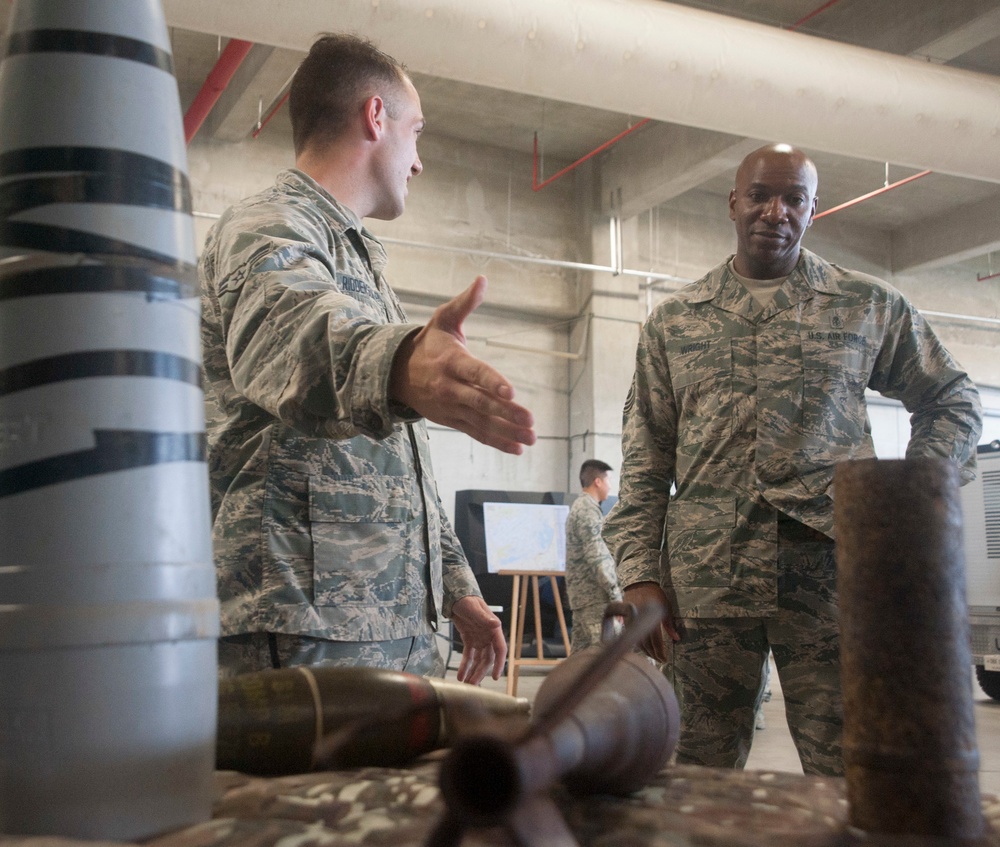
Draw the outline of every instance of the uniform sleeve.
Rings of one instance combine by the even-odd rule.
[[[603,536],[617,564],[618,579],[622,588],[644,581],[661,582],[660,554],[671,487],[675,477],[677,434],[677,414],[661,332],[655,314],[642,328],[636,354],[636,368],[623,413],[623,458],[618,501],[605,521]]]
[[[228,223],[220,233],[210,261],[202,264],[203,285],[215,310],[233,386],[237,392],[285,423],[306,434],[334,438],[347,438],[362,434],[378,438],[387,436],[393,429],[398,408],[387,399],[392,360],[401,342],[419,327],[405,324],[384,324],[366,312],[358,301],[338,290],[335,283],[335,256],[325,251],[332,240],[326,226],[302,213],[292,218],[287,210],[270,208]]]
[[[982,407],[977,389],[966,373],[943,346],[925,320],[900,294],[892,303],[886,335],[873,372],[870,387],[888,397],[900,400],[911,414],[911,434],[906,453],[907,458],[927,456],[948,458],[959,464],[963,484],[975,478],[976,449],[982,430]]]
[[[443,591],[442,613],[447,619],[452,617],[452,608],[457,601],[467,596],[483,597],[472,569],[442,506],[438,500],[441,525],[441,534]]]

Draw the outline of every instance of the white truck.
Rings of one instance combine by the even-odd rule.
[[[968,604],[973,656],[978,683],[989,697],[1000,701],[1000,439],[978,447],[978,479],[961,488]]]

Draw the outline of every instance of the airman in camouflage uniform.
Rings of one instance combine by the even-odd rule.
[[[297,74],[290,94],[297,167],[279,174],[274,186],[228,210],[212,230],[201,258],[204,360],[209,386],[208,434],[218,586],[222,609],[221,668],[229,673],[302,663],[364,664],[430,674],[444,672],[432,633],[441,617],[451,617],[465,644],[459,677],[475,683],[490,669],[498,677],[507,651],[499,620],[490,612],[442,508],[431,468],[428,436],[421,415],[458,426],[483,441],[513,453],[533,440],[529,413],[511,402],[512,390],[506,379],[466,352],[460,324],[482,298],[485,279],[437,311],[426,328],[410,325],[385,276],[386,254],[381,244],[360,224],[363,216],[391,219],[402,212],[409,178],[422,170],[415,143],[423,124],[418,95],[400,66],[366,42],[350,36],[327,36],[316,43]],[[342,115],[321,127],[316,117],[340,98]]]
[[[603,516],[600,504],[607,498],[609,491],[608,474],[612,467],[601,460],[587,460],[581,465],[580,476],[582,492],[573,503],[566,522],[566,587],[572,614],[572,652],[600,643],[603,615],[608,602],[622,600],[614,562],[601,536]]]
[[[975,448],[981,431],[981,407],[976,389],[919,314],[898,291],[878,279],[833,265],[799,246],[816,206],[816,169],[801,151],[778,144],[751,153],[740,166],[729,204],[738,239],[737,255],[659,304],[641,330],[633,383],[625,407],[620,498],[605,523],[604,536],[616,560],[627,602],[665,601],[673,614],[643,648],[658,661],[667,661],[683,710],[678,762],[743,767],[752,741],[755,710],[763,693],[762,669],[770,646],[779,674],[791,732],[806,773],[842,774],[837,596],[833,550],[833,470],[838,461],[875,457],[865,402],[866,387],[901,401],[911,414],[912,433],[906,455],[948,457],[961,467],[964,480],[974,477]]]

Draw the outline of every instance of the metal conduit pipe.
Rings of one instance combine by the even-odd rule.
[[[410,241],[387,237],[380,237],[380,241],[387,244],[394,244],[436,251],[483,257],[519,263],[536,264],[572,270],[578,270],[641,277],[647,280],[646,285],[640,286],[648,291],[663,291],[668,294],[672,289],[661,288],[659,283],[668,282],[681,286],[695,280],[679,277],[669,274],[625,268],[620,270],[610,266],[510,254],[469,248]],[[920,309],[921,315],[940,317],[957,321],[1000,325],[1000,318],[951,313]],[[221,215],[204,212],[193,212],[193,216],[206,219],[218,219]]]
[[[642,277],[650,281],[672,282],[682,286],[694,280],[669,274],[625,268],[620,269],[610,266],[496,252],[471,248],[420,242],[382,236],[378,236],[381,242],[420,249],[482,257],[514,262],[542,265],[564,269],[608,273],[621,275]],[[201,212],[193,212],[193,217],[207,219],[218,219],[220,214]]]
[[[340,0],[337,5],[337,28],[362,32],[417,72],[560,101],[755,138],[782,140],[805,148],[1000,183],[1000,80],[993,77],[857,47],[656,0],[577,0],[572,4],[539,3],[535,0]],[[329,19],[330,0],[163,0],[170,25],[305,51],[314,40],[318,21]]]

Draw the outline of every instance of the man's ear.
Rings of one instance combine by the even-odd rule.
[[[378,95],[373,95],[364,101],[362,114],[363,128],[367,137],[371,140],[376,140],[380,138],[385,128],[386,109],[383,99]]]

